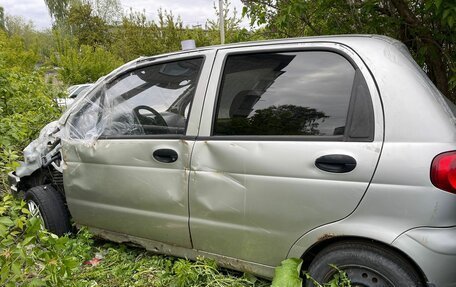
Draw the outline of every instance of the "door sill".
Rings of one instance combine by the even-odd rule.
[[[149,251],[160,254],[169,255],[192,260],[195,260],[199,257],[209,258],[215,260],[219,266],[226,268],[248,273],[250,273],[263,278],[270,279],[274,276],[274,267],[253,262],[247,261],[199,250],[186,248],[152,240],[129,235],[92,227],[88,227],[89,231],[95,235],[102,238],[113,242],[130,244],[142,247]]]

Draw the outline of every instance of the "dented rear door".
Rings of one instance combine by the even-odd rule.
[[[205,91],[207,79],[213,58],[211,52],[197,52],[178,56],[161,58],[128,70],[95,90],[68,120],[66,126],[67,135],[63,144],[63,157],[65,162],[64,183],[68,207],[75,222],[82,225],[164,242],[185,247],[191,247],[188,223],[188,185],[190,156],[198,126],[191,123],[199,123],[202,101]]]
[[[194,248],[265,265],[276,266],[285,258],[293,244],[307,232],[319,226],[342,219],[350,214],[357,206],[367,189],[374,172],[382,148],[383,124],[381,106],[374,82],[363,63],[350,48],[335,43],[303,43],[299,44],[259,46],[218,50],[217,56],[204,107],[199,136],[195,144],[191,161],[190,193],[190,227]]]

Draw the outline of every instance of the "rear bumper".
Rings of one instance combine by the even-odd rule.
[[[16,176],[14,172],[10,172],[9,174],[8,172],[8,181],[11,193],[15,195],[19,194],[18,193],[18,185],[20,181],[20,178],[17,176]]]
[[[430,286],[447,287],[456,287],[456,273],[454,269],[456,265],[456,227],[450,227],[448,228],[419,228],[413,229],[399,236],[393,243],[394,246],[407,253],[418,265],[422,270],[428,281]]]

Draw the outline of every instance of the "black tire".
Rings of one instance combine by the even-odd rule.
[[[25,200],[28,204],[33,203],[39,208],[39,213],[46,229],[51,232],[59,236],[66,234],[71,232],[71,226],[69,218],[69,214],[63,196],[55,188],[50,185],[43,185],[30,188],[25,194]]]
[[[384,287],[388,286],[399,287],[420,287],[425,286],[417,273],[414,269],[403,257],[388,249],[376,244],[362,241],[355,241],[351,242],[344,242],[333,244],[319,252],[312,262],[309,267],[309,273],[318,283],[328,283],[336,272],[329,264],[335,265],[340,269],[346,272],[352,283],[351,286]],[[307,281],[305,286],[310,287],[314,286],[311,282]]]

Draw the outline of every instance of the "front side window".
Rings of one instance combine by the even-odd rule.
[[[301,51],[297,52],[283,52],[237,55],[228,56],[223,73],[220,91],[218,97],[213,135],[266,135],[289,136],[337,136],[344,135],[353,83],[355,76],[355,69],[344,57],[336,53],[325,51]]]
[[[144,135],[185,134],[186,126],[201,67],[203,62],[203,58],[197,58],[146,66],[126,73],[102,87],[84,102],[87,103],[73,117],[72,123],[73,135],[83,139],[85,135],[98,136],[125,136]]]

